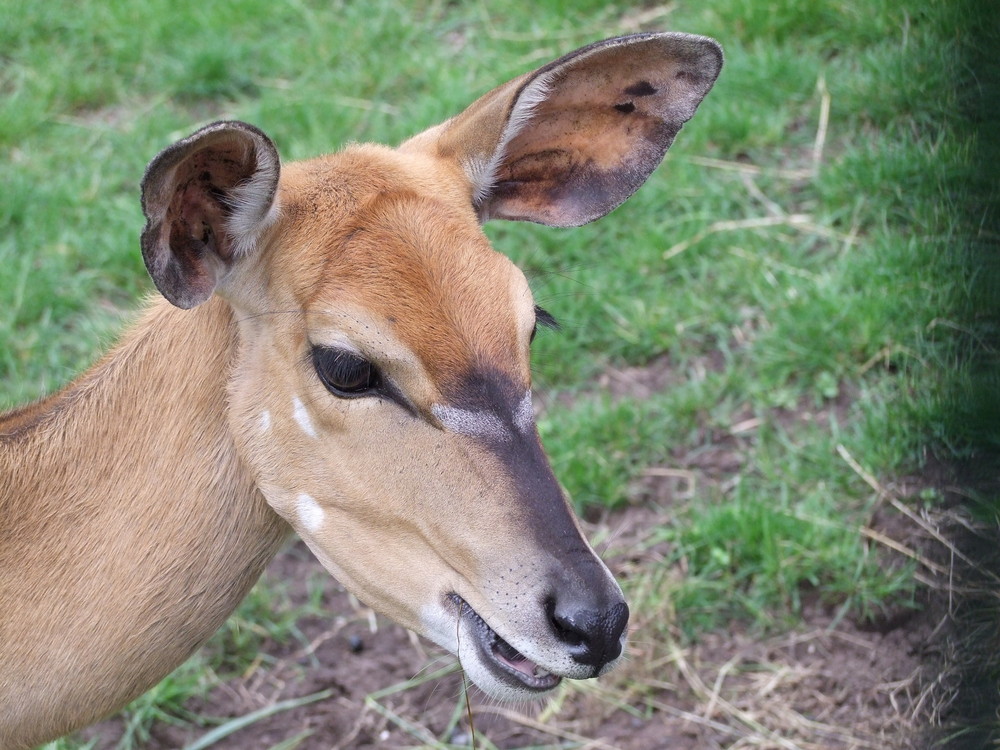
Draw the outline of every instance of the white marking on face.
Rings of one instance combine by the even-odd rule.
[[[316,532],[323,524],[325,515],[323,510],[319,505],[314,498],[307,494],[300,494],[297,499],[297,515],[302,525],[310,532]]]
[[[531,391],[528,390],[514,411],[513,420],[515,427],[522,432],[528,433],[534,424],[534,411]]]
[[[309,414],[301,400],[297,397],[293,397],[292,401],[293,407],[293,415],[295,420],[306,434],[314,439],[317,435],[310,418]]]
[[[271,416],[269,410],[265,410],[261,413],[260,420],[260,428],[261,432],[266,432],[270,430],[271,424]]]
[[[472,437],[490,439],[500,441],[505,441],[511,438],[510,432],[497,415],[486,411],[475,411],[437,404],[433,404],[430,410],[446,429]]]

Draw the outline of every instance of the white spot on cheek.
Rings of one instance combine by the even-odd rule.
[[[302,401],[297,397],[293,397],[292,403],[293,405],[293,415],[295,420],[307,435],[314,438],[317,436],[309,415]]]
[[[316,532],[323,524],[325,516],[324,512],[314,498],[307,494],[300,494],[297,499],[297,515],[303,527],[310,532]]]
[[[513,419],[515,427],[522,432],[529,432],[534,424],[534,411],[531,391],[528,390],[514,412]]]
[[[499,417],[492,413],[483,411],[474,411],[436,404],[431,407],[432,412],[445,428],[458,433],[473,437],[504,441],[510,439],[511,435]]]
[[[260,420],[260,428],[261,432],[266,432],[270,430],[271,424],[271,416],[269,411],[266,410],[261,413]]]

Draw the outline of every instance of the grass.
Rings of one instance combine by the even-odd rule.
[[[642,484],[651,469],[681,470],[698,478],[692,492],[669,500],[672,520],[657,533],[688,573],[661,590],[672,616],[690,640],[738,620],[766,632],[796,622],[805,596],[815,595],[859,619],[915,594],[912,568],[886,570],[868,553],[861,533],[878,498],[836,450],[843,445],[867,471],[888,478],[919,472],[928,444],[968,450],[968,441],[953,441],[940,385],[953,357],[951,306],[964,287],[948,243],[958,229],[947,186],[973,146],[946,124],[955,102],[956,33],[945,4],[870,0],[681,2],[639,10],[627,3],[504,0],[498,3],[196,2],[43,3],[3,0],[0,30],[0,301],[0,406],[11,406],[56,389],[88,365],[150,289],[135,241],[142,224],[136,185],[146,162],[167,144],[213,118],[237,117],[258,124],[271,134],[286,160],[328,151],[352,140],[395,142],[454,113],[491,86],[596,38],[648,28],[668,28],[716,36],[728,51],[723,76],[661,168],[630,202],[600,223],[569,231],[499,223],[486,230],[529,274],[538,301],[559,318],[564,330],[540,334],[535,353],[537,387],[551,402],[539,425],[557,473],[581,511],[667,501]],[[196,720],[183,706],[224,672],[247,666],[261,637],[294,638],[297,611],[269,587],[259,587],[208,649],[128,709],[126,747],[139,745],[155,720]],[[609,396],[594,380],[624,367],[670,367],[669,389]],[[739,470],[712,473],[698,461],[721,446],[735,457]],[[86,746],[61,740],[59,750]]]

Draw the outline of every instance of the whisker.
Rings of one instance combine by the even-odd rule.
[[[285,315],[304,314],[304,310],[281,310],[265,311],[258,313],[246,315],[236,319],[236,322],[250,321],[269,316]]]

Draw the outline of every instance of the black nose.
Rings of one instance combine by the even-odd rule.
[[[557,637],[569,647],[569,652],[576,662],[594,667],[594,675],[598,674],[603,667],[620,656],[622,649],[622,636],[628,621],[629,611],[627,604],[621,601],[601,609],[589,608],[570,598],[561,600],[549,599],[549,620]]]

